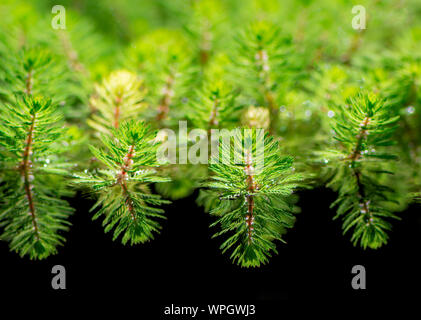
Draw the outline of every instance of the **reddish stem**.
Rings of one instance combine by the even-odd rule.
[[[247,177],[246,180],[248,193],[247,198],[247,211],[246,220],[248,236],[248,243],[250,244],[253,239],[252,237],[254,228],[253,226],[255,217],[254,216],[254,198],[253,194],[257,188],[257,186],[255,182],[253,173],[254,169],[252,165],[251,154],[247,152],[246,157],[246,165],[244,169]]]
[[[357,185],[357,195],[362,201],[361,205],[365,214],[369,217],[370,224],[372,220],[372,214],[369,209],[368,202],[365,200],[366,196],[364,186],[361,181],[361,172],[355,167],[355,163],[361,156],[361,150],[362,144],[368,133],[368,129],[367,127],[369,124],[371,119],[366,116],[361,124],[361,128],[357,136],[357,143],[351,155],[346,159],[351,161],[351,167],[355,176]]]
[[[218,126],[218,121],[217,116],[218,118],[218,109],[220,102],[218,98],[217,97],[214,101],[214,102],[211,113],[209,121],[209,128],[214,128],[212,127]]]
[[[350,160],[353,162],[357,160],[361,157],[361,150],[362,144],[367,135],[367,127],[370,122],[370,118],[366,117],[361,124],[361,129],[358,135],[357,136],[357,143],[355,148],[353,152],[346,160]]]
[[[268,64],[269,58],[267,52],[262,49],[258,51],[256,56],[257,64],[260,69],[260,77],[263,81],[263,94],[268,108],[270,112],[270,123],[269,130],[271,134],[275,133],[277,129],[277,125],[279,114],[279,108],[277,108],[275,100],[272,92],[270,88],[270,77],[269,73],[270,67],[269,62]]]
[[[31,162],[30,158],[32,151],[31,152],[33,141],[33,137],[35,125],[36,116],[33,114],[30,128],[27,137],[26,141],[26,145],[24,149],[23,158],[19,168],[24,181],[24,187],[27,199],[28,199],[29,211],[30,216],[31,214],[32,224],[35,232],[35,236],[38,241],[39,237],[39,232],[37,223],[34,203],[32,191],[32,186],[30,182],[30,174]]]
[[[79,60],[78,54],[74,49],[68,36],[64,31],[60,31],[62,32],[59,32],[59,37],[62,45],[70,67],[74,70],[78,72],[80,72],[86,75],[87,75],[88,72],[84,66]]]
[[[114,128],[118,129],[119,128],[120,112],[120,107],[122,100],[120,97],[117,97],[115,101],[114,118],[114,125],[113,123]]]
[[[31,95],[32,93],[33,72],[31,68],[28,72],[25,82],[25,92],[27,95]]]
[[[121,172],[120,172],[118,177],[118,181],[122,189],[124,195],[126,199],[126,204],[133,219],[134,220],[136,220],[136,217],[134,208],[133,201],[129,194],[126,182],[128,178],[128,172],[127,172],[131,167],[133,163],[134,151],[135,148],[133,145],[129,147],[129,152],[125,155],[123,164],[121,167]]]
[[[163,96],[161,98],[160,103],[158,107],[158,110],[157,121],[160,122],[165,119],[168,115],[170,107],[172,95],[172,92],[175,79],[172,75],[169,75],[166,81],[163,92]]]

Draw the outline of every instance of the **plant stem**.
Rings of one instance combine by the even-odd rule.
[[[351,161],[351,167],[354,175],[356,179],[357,187],[357,194],[361,201],[360,205],[363,209],[362,212],[367,215],[370,223],[372,220],[372,214],[369,209],[368,201],[366,201],[366,196],[364,186],[361,180],[361,173],[356,166],[356,162],[361,156],[361,150],[362,144],[368,133],[367,131],[367,127],[370,122],[370,118],[366,116],[361,124],[361,128],[357,136],[357,142],[355,147],[350,157],[348,157]]]
[[[25,92],[27,95],[31,95],[32,94],[33,78],[33,70],[31,69],[29,69],[26,77],[25,84]]]
[[[161,98],[160,103],[158,109],[157,121],[160,123],[168,116],[172,95],[173,97],[173,87],[175,80],[174,76],[171,73],[167,78],[163,91],[163,95]]]
[[[218,126],[218,118],[217,120],[218,114],[218,110],[220,102],[221,101],[217,98],[215,98],[212,108],[211,113],[209,120],[209,130],[216,126]]]
[[[269,76],[270,67],[268,63],[269,58],[267,53],[264,49],[259,49],[256,55],[257,64],[260,72],[259,75],[263,84],[263,95],[266,105],[270,112],[270,125],[269,130],[271,134],[275,134],[277,130],[277,126],[279,114],[279,108],[277,108],[273,94],[270,88],[270,74]]]
[[[255,217],[254,216],[254,198],[253,193],[255,192],[256,186],[253,173],[254,169],[252,165],[252,161],[251,152],[246,152],[245,156],[246,160],[246,165],[244,169],[247,177],[246,179],[248,195],[246,196],[247,200],[247,211],[246,220],[248,236],[248,243],[251,244],[253,240],[253,232],[254,228],[253,226]]]
[[[114,125],[113,123],[114,128],[118,129],[119,125],[120,111],[120,107],[122,99],[119,97],[117,97],[115,101],[114,118]]]
[[[24,187],[29,207],[29,213],[31,216],[33,228],[35,232],[35,236],[38,241],[39,239],[39,232],[37,223],[34,203],[32,191],[31,178],[30,169],[32,164],[30,158],[32,151],[31,152],[32,147],[34,130],[35,126],[36,116],[35,113],[32,117],[30,128],[27,137],[26,141],[26,145],[24,149],[23,158],[22,162],[20,166],[20,171],[24,181]]]
[[[211,43],[212,35],[210,31],[209,32],[210,25],[208,21],[204,21],[204,30],[201,36],[202,36],[200,50],[200,62],[202,67],[206,66],[207,62],[208,64],[211,48]]]
[[[121,168],[121,172],[119,174],[117,179],[122,189],[124,195],[126,199],[126,201],[125,201],[133,220],[136,220],[136,216],[134,210],[133,201],[129,194],[126,182],[128,179],[128,175],[127,171],[130,170],[131,166],[133,162],[132,157],[133,159],[135,147],[133,145],[129,147],[129,150],[123,160],[123,164]]]
[[[88,72],[82,63],[79,61],[78,54],[74,49],[68,36],[66,32],[64,31],[60,31],[59,34],[59,38],[61,42],[65,54],[68,60],[68,65],[69,63],[70,68],[78,72],[80,72],[86,75],[88,74]]]

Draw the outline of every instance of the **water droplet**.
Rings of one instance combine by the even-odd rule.
[[[406,112],[409,114],[413,114],[415,112],[415,108],[413,106],[409,106],[406,108]]]

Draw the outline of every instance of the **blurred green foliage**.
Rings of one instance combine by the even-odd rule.
[[[89,152],[88,145],[100,145],[99,133],[108,133],[118,126],[119,121],[128,119],[143,120],[156,129],[165,128],[178,129],[178,120],[186,120],[189,126],[209,132],[213,129],[232,128],[239,126],[265,128],[279,143],[281,153],[295,157],[294,169],[304,172],[306,177],[312,177],[311,184],[331,187],[340,194],[338,201],[352,201],[354,217],[358,218],[358,203],[366,203],[369,193],[361,192],[365,184],[355,185],[355,172],[346,166],[347,155],[364,145],[363,151],[371,152],[370,138],[360,142],[358,133],[367,114],[354,115],[356,111],[366,110],[368,103],[354,98],[362,91],[381,102],[379,113],[396,120],[396,129],[388,132],[384,119],[373,130],[374,134],[387,130],[391,144],[374,146],[380,154],[394,154],[395,158],[384,161],[366,163],[357,157],[352,165],[361,166],[361,172],[377,170],[375,175],[368,174],[366,187],[382,185],[387,192],[375,195],[377,201],[382,198],[383,212],[398,212],[405,209],[409,203],[421,199],[420,155],[421,119],[421,2],[417,0],[354,1],[342,0],[140,0],[64,0],[59,3],[66,8],[66,29],[54,30],[50,24],[54,16],[50,9],[58,3],[51,0],[1,0],[0,10],[0,116],[8,112],[5,106],[20,105],[16,101],[27,95],[40,95],[50,98],[64,116],[67,132],[65,152],[67,159],[76,163],[72,171],[95,173],[103,165]],[[205,165],[160,166],[159,175],[173,179],[156,185],[156,190],[167,198],[178,199],[189,195],[213,175]],[[354,241],[363,235],[362,246],[376,248],[387,241],[383,229],[391,229],[389,224],[378,232],[355,236]],[[202,187],[198,201],[209,212],[218,205],[218,195]],[[366,8],[366,30],[354,30],[352,24],[355,14],[352,10],[356,4]],[[177,140],[179,149],[187,147],[195,141]],[[346,141],[337,138],[341,132],[349,132]],[[348,211],[339,202],[339,216]],[[345,219],[344,229],[357,224]],[[165,143],[167,136],[158,134],[157,140]],[[8,174],[2,171],[0,177],[5,184]],[[1,145],[0,152],[8,152]],[[328,158],[336,152],[336,158]]]

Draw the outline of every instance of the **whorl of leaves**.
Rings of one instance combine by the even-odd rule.
[[[168,181],[168,179],[158,176],[154,167],[157,167],[156,154],[158,146],[154,141],[155,133],[142,122],[131,121],[123,122],[118,129],[111,129],[112,136],[104,135],[100,138],[106,149],[101,150],[91,145],[91,150],[95,157],[105,166],[94,173],[79,174],[75,183],[89,186],[91,190],[98,194],[98,200],[92,210],[99,208],[92,219],[104,217],[103,224],[106,233],[114,229],[113,241],[122,234],[122,243],[138,244],[153,239],[153,234],[159,230],[160,226],[156,218],[164,218],[162,209],[156,206],[169,202],[149,192],[148,184]]]
[[[195,127],[209,130],[213,128],[229,128],[235,125],[240,117],[239,113],[242,107],[242,106],[235,101],[239,93],[233,90],[225,81],[216,81],[212,83],[206,83],[202,89],[197,91],[195,98],[191,100],[188,114],[192,122]]]
[[[279,123],[279,98],[278,96],[280,81],[286,70],[287,64],[287,54],[290,40],[281,34],[281,30],[275,25],[266,21],[259,21],[252,24],[237,37],[238,49],[238,53],[234,61],[237,72],[237,81],[249,95],[248,105],[254,103],[258,106],[263,106],[269,109],[271,116],[270,132],[275,133],[278,129]]]
[[[113,128],[119,128],[122,121],[138,117],[140,111],[142,111],[146,106],[143,102],[145,91],[142,86],[143,82],[134,73],[124,70],[118,70],[113,72],[99,84],[95,84],[95,94],[90,98],[90,103],[94,113],[87,123],[99,133],[109,134]]]
[[[387,232],[391,229],[390,218],[397,218],[392,211],[394,200],[396,196],[393,189],[385,183],[386,175],[393,175],[389,168],[389,162],[397,157],[389,152],[389,147],[394,144],[392,138],[399,116],[395,116],[391,109],[390,105],[372,95],[361,93],[351,99],[347,105],[339,107],[338,113],[334,118],[333,129],[335,133],[334,138],[340,143],[336,148],[321,154],[325,163],[335,171],[329,185],[339,192],[339,198],[331,205],[338,208],[336,218],[342,217],[344,233],[352,230],[351,240],[355,245],[359,244],[364,248],[378,248],[387,242],[388,237]]]
[[[1,191],[3,195],[1,202],[0,221],[0,227],[4,228],[1,239],[9,242],[11,250],[18,252],[22,256],[27,255],[32,259],[42,259],[56,253],[56,248],[64,242],[61,232],[67,230],[69,225],[66,218],[73,212],[66,202],[59,197],[67,193],[65,186],[60,177],[67,175],[69,164],[60,159],[60,147],[59,142],[62,138],[64,131],[61,126],[61,119],[50,99],[24,97],[12,106],[4,105],[6,111],[0,125],[0,153],[2,177]]]
[[[209,165],[213,174],[207,186],[220,197],[216,206],[210,212],[219,218],[212,226],[219,225],[221,229],[215,236],[228,234],[229,236],[220,247],[224,252],[231,250],[231,258],[240,265],[244,267],[257,267],[268,262],[271,252],[276,252],[275,240],[283,241],[282,236],[286,228],[291,228],[295,220],[292,214],[292,208],[287,199],[302,179],[302,175],[294,172],[292,157],[280,157],[278,144],[272,137],[264,136],[262,131],[249,129],[234,130],[234,146],[224,143],[220,145],[220,156],[223,160],[218,162],[213,158],[214,164]]]

